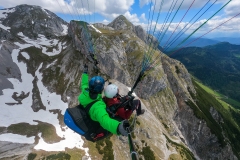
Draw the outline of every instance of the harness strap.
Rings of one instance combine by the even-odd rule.
[[[93,104],[97,102],[99,100],[96,100],[90,103],[84,108],[87,114],[88,113],[89,115],[89,112]]]

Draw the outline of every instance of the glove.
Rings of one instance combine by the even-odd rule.
[[[127,95],[123,97],[121,97],[121,102],[126,102],[129,98],[129,96]]]
[[[129,120],[125,120],[121,121],[121,122],[118,127],[118,133],[124,136],[127,136],[128,135],[127,128],[131,127],[130,126],[129,122],[127,121]]]
[[[135,106],[133,104],[133,100],[130,100],[128,103],[129,109],[134,110],[135,108]]]
[[[88,72],[88,67],[85,63],[84,65],[84,69],[83,72],[87,74]]]

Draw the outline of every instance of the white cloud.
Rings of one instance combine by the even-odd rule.
[[[239,13],[240,3],[240,1],[238,0],[232,0],[226,7],[224,11],[225,11],[227,15],[234,15],[238,13]]]
[[[170,8],[173,3],[174,6],[175,2],[177,2],[174,8],[175,11],[180,5],[181,3],[183,4],[181,5],[180,9],[188,9],[192,3],[192,7],[190,8],[199,8],[204,6],[207,2],[207,0],[195,0],[193,4],[193,0],[184,0],[183,3],[182,3],[182,0],[178,1],[160,0],[157,0],[155,6],[155,11],[158,12],[162,3],[162,1],[163,1],[163,5],[161,11],[163,11],[167,12]],[[155,1],[154,0],[150,1],[152,0],[141,0],[139,1],[140,7],[143,7],[144,5],[148,5],[152,4],[152,9],[153,11]],[[216,0],[211,0],[210,3],[212,3]]]
[[[143,21],[146,21],[145,13],[142,13],[140,17]]]
[[[228,20],[233,17],[232,16],[230,17],[222,18],[220,17],[210,20],[203,26],[198,30],[195,32],[193,36],[202,36],[202,35],[207,33],[207,35],[215,35],[219,34],[230,35],[236,34],[234,35],[240,35],[239,33],[240,31],[240,25],[239,20],[240,22],[240,17],[237,17],[229,21]],[[201,25],[206,21],[206,18],[195,23],[192,27],[187,30],[186,35],[190,35],[192,33]],[[181,22],[179,26],[175,32],[175,36],[187,23]],[[179,23],[172,23],[169,28],[168,31],[173,32],[178,24]],[[192,24],[190,24],[185,28],[187,28]],[[159,31],[160,30],[156,31],[159,32]],[[161,26],[160,24],[159,26]],[[224,23],[225,22],[227,23]],[[222,26],[219,26],[220,25]],[[185,29],[184,30],[185,32]]]
[[[138,18],[137,14],[131,14],[128,10],[124,15],[130,22],[134,23],[134,24],[139,22],[139,18]]]
[[[117,1],[113,0],[100,0],[102,1],[98,2],[99,4],[96,3],[96,5],[101,6],[101,7],[96,8],[96,12],[97,12],[106,17],[107,18],[111,19],[115,18],[120,15],[122,15],[131,9],[132,4],[133,6],[134,0],[121,0]]]
[[[140,7],[144,7],[143,6],[148,4],[151,3],[151,0],[141,0],[139,1]]]
[[[105,19],[101,22],[104,24],[109,24],[111,22]]]
[[[208,1],[208,0],[195,0],[193,4],[193,0],[184,0],[180,8],[180,10],[185,10],[189,8],[191,6],[191,9],[199,9],[205,5]],[[163,6],[161,10],[162,11],[168,12],[172,4],[174,5],[176,1],[163,0],[157,0],[156,3],[155,8],[155,12],[158,12],[162,2],[163,1]],[[235,15],[238,11],[239,6],[240,8],[240,1],[238,0],[233,0],[224,8],[225,12],[229,14],[234,11]],[[155,2],[154,0],[140,0],[139,3],[140,7],[142,7],[146,5],[150,5],[152,1],[153,6]],[[222,6],[228,2],[230,0],[218,0],[214,5],[219,4],[223,5]],[[179,1],[178,0],[175,6],[174,11],[178,10],[177,9],[180,5],[182,1],[182,0]],[[210,0],[211,1],[207,4],[211,4],[215,2],[217,0]],[[153,9],[155,7],[152,7],[152,11]],[[190,5],[192,4],[192,6]]]
[[[68,3],[66,1],[62,0],[40,0],[36,1],[30,0],[17,0],[19,1],[13,0],[0,0],[0,6],[7,8],[14,7],[18,5],[23,4],[35,5],[40,6],[53,12],[63,13],[67,14],[76,15],[83,15],[88,16],[94,13],[98,13],[108,18],[112,19],[120,15],[125,13],[130,10],[131,10],[131,6],[134,4],[134,0],[117,0],[119,1],[111,0],[91,0],[85,1],[73,0],[69,0]]]
[[[207,23],[209,29],[213,29],[218,26],[220,25],[222,26],[218,27],[214,32],[219,32],[217,33],[226,32],[238,32],[239,36],[240,29],[240,25],[239,20],[240,22],[240,17],[237,17],[229,21],[228,21],[232,16],[231,17],[223,18],[222,18],[211,20]],[[222,23],[224,25],[221,25]]]

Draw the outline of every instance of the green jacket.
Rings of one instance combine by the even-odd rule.
[[[89,112],[89,114],[92,120],[97,121],[98,121],[103,128],[109,131],[114,134],[117,134],[118,125],[121,123],[109,117],[109,116],[106,110],[106,105],[102,99],[102,95],[100,94],[98,94],[98,96],[96,100],[98,100],[97,102],[93,104]],[[82,74],[81,87],[81,91],[82,91],[78,98],[79,102],[85,107],[94,100],[90,98],[89,93],[89,91],[85,89],[89,88],[88,83],[88,74],[84,73]]]

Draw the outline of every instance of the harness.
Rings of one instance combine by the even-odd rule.
[[[80,104],[77,106],[72,108],[68,108],[66,112],[70,115],[73,121],[78,128],[82,130],[82,132],[77,132],[86,138],[88,140],[94,142],[98,140],[102,139],[106,137],[110,134],[110,132],[101,127],[100,123],[92,120],[89,114],[89,112],[91,108],[98,100],[96,100],[90,103],[84,108],[84,106]],[[74,130],[74,129],[70,127],[71,126],[66,123],[64,123],[72,129]]]

